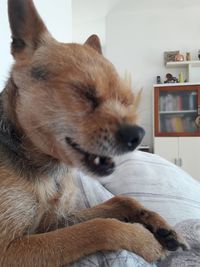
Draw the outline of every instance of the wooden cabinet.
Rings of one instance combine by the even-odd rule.
[[[171,162],[175,164],[187,172],[194,178],[200,181],[200,138],[190,137],[156,137],[154,140],[154,153],[159,155]]]
[[[198,124],[198,118],[200,118],[200,85],[190,85],[180,86],[176,85],[172,86],[166,85],[168,86],[154,87],[154,109],[155,131],[155,136],[200,136],[200,124]]]
[[[154,153],[159,155],[163,157],[169,161],[177,165],[178,165],[179,151],[179,146],[178,137],[171,138],[167,137],[162,137],[158,138],[155,138],[154,141]]]
[[[164,85],[162,86],[158,86],[154,88],[154,153],[158,154],[163,157],[182,168],[183,169],[196,179],[200,181],[200,85]]]
[[[200,138],[184,137],[180,137],[179,140],[179,156],[181,167],[182,168],[189,173],[195,178],[199,180],[200,182]]]

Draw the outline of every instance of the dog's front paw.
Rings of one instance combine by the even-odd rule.
[[[123,232],[125,239],[125,244],[124,248],[126,249],[134,252],[145,259],[148,262],[155,262],[164,259],[166,255],[166,251],[152,233],[140,224],[126,224],[125,228]]]
[[[163,260],[166,256],[166,252],[163,248],[161,244],[155,239],[153,235],[152,234],[152,238],[149,238],[148,236],[148,241],[146,240],[144,240],[143,246],[138,252],[137,250],[137,254],[144,258],[147,262],[151,262],[150,263],[159,261]]]
[[[189,246],[185,240],[178,235],[175,231],[171,229],[160,228],[155,232],[155,236],[160,243],[163,247],[170,251],[175,251],[180,248],[181,248],[184,250],[188,250],[189,248]]]
[[[184,250],[188,250],[189,246],[182,236],[176,232],[161,216],[155,212],[154,212],[147,210],[143,210],[139,212],[140,216],[141,221],[146,227],[148,229],[153,233],[155,237],[163,247],[167,250],[171,251],[175,251],[181,248]]]

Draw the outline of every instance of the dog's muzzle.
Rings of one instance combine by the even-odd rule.
[[[89,171],[96,175],[101,176],[106,176],[112,174],[115,168],[115,164],[112,159],[113,158],[97,155],[89,153],[81,148],[79,144],[75,143],[71,138],[67,137],[66,140],[67,144],[71,146],[72,148],[78,152],[83,155],[83,162]]]
[[[99,153],[99,155],[95,154],[90,153],[86,151],[70,137],[66,137],[66,143],[77,152],[82,155],[83,155],[82,161],[85,167],[91,172],[96,175],[101,176],[106,176],[112,174],[115,168],[115,164],[113,159],[109,156],[101,155],[103,153]],[[118,130],[115,137],[116,141],[115,147],[113,147],[113,151],[116,151],[111,155],[120,155],[129,152],[133,151],[141,142],[143,138],[145,133],[144,129],[138,126],[134,125],[135,126],[127,125],[122,125]]]

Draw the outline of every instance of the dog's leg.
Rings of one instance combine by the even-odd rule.
[[[157,260],[163,257],[164,253],[163,248],[150,232],[141,225],[139,224],[127,224],[114,219],[95,219],[83,223],[51,232],[42,234],[27,236],[24,237],[11,242],[8,246],[1,247],[0,258],[0,266],[3,267],[45,267],[43,266],[54,267],[63,266],[71,263],[82,257],[98,251],[115,251],[121,249],[132,251],[143,257],[149,262]]]
[[[82,221],[100,217],[103,218],[115,218],[121,221],[136,223],[135,222],[142,224],[153,233],[157,240],[161,243],[163,247],[169,250],[177,250],[180,246],[184,249],[188,249],[188,245],[185,242],[172,228],[160,215],[155,212],[148,210],[137,201],[133,198],[121,196],[118,196],[111,199],[104,203],[89,209],[86,209],[73,214],[74,221],[78,221],[76,220]]]

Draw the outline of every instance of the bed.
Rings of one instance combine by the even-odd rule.
[[[143,259],[133,253],[127,251],[109,252],[99,252],[93,255],[88,256],[73,264],[72,267],[112,267],[168,267],[183,267],[187,266],[193,267],[200,266],[200,183],[195,180],[181,169],[156,155],[137,151],[116,159],[117,164],[116,171],[110,176],[96,180],[80,173],[77,178],[77,184],[80,189],[79,195],[81,200],[79,208],[91,207],[108,199],[116,195],[121,194],[135,198],[148,208],[153,210],[159,213],[185,237],[192,249],[186,252],[180,251],[169,253],[165,260],[149,264]]]

